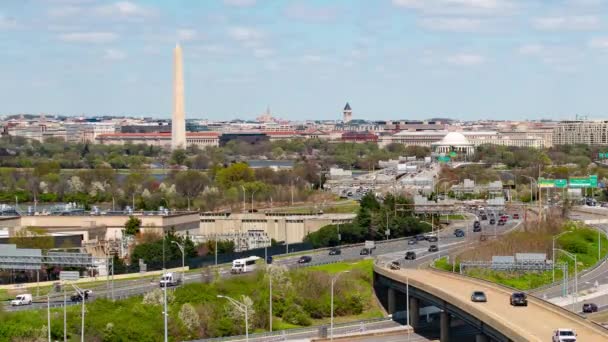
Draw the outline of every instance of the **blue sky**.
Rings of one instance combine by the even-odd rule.
[[[46,113],[76,115],[122,114],[167,117],[171,116],[172,50],[178,40],[184,49],[187,117],[212,119],[255,118],[269,105],[275,115],[289,119],[339,119],[344,102],[351,102],[355,118],[378,119],[421,119],[438,116],[465,119],[506,119],[573,118],[577,113],[605,119],[608,82],[608,1],[602,0],[224,0],[111,1],[89,0],[0,0],[0,113]]]

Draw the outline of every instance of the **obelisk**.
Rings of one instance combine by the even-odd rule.
[[[174,104],[172,116],[172,135],[171,146],[173,150],[181,148],[186,148],[185,116],[184,103],[184,86],[183,75],[182,52],[180,45],[177,44],[174,51],[174,85],[173,83],[174,90]]]

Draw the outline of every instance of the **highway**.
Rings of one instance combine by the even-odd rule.
[[[405,284],[408,278],[410,286],[417,288],[456,306],[498,330],[513,341],[546,341],[550,339],[553,331],[558,328],[571,328],[576,330],[579,341],[608,341],[608,330],[587,321],[581,317],[536,298],[529,298],[529,305],[525,307],[514,307],[509,304],[511,290],[495,284],[453,274],[429,270],[412,269],[390,270],[376,265],[374,271]],[[488,303],[472,303],[469,297],[473,291],[484,291],[488,299]]]
[[[360,255],[361,245],[341,248],[341,255],[329,255],[326,249],[310,251],[307,255],[312,257],[311,263],[301,264],[297,262],[302,254],[291,256],[276,258],[274,264],[287,266],[288,268],[305,267],[345,261],[354,261],[377,256],[388,261],[400,259],[403,266],[416,267],[429,262],[436,257],[458,250],[478,241],[480,233],[472,233],[472,220],[452,221],[449,227],[441,231],[438,242],[430,243],[426,241],[420,241],[415,245],[408,245],[408,239],[398,239],[376,242],[376,248],[371,256]],[[142,295],[158,287],[158,279],[138,279],[118,281],[114,281],[114,298],[119,299],[133,296]],[[494,226],[485,221],[481,221],[483,235],[488,235],[496,233],[501,234],[511,230],[520,222],[516,220],[510,220],[505,226]],[[46,308],[46,297],[34,298],[34,303],[28,306],[16,307],[5,306],[6,311],[28,310]],[[91,288],[95,294],[86,301],[109,297],[112,291],[108,290],[105,282]],[[185,274],[184,283],[194,283],[204,281],[207,276],[202,268],[199,272]],[[63,293],[56,293],[51,295],[51,307],[59,307],[63,305]],[[418,256],[416,261],[406,263],[404,259],[405,251],[414,250]],[[231,274],[229,265],[224,265],[218,270],[221,277],[240,276]],[[465,237],[461,238],[454,237],[453,232],[457,228],[463,229],[466,233]],[[427,248],[432,244],[438,244],[439,252],[429,253]],[[66,290],[68,295],[68,305],[79,304],[69,302],[69,295],[75,291],[69,286]],[[212,276],[214,272],[209,272]]]

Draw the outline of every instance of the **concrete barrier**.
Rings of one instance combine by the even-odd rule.
[[[113,279],[116,280],[132,279],[136,279],[148,277],[153,276],[159,276],[164,273],[171,272],[185,272],[189,270],[189,266],[182,268],[182,267],[163,270],[152,271],[140,273],[130,273],[126,274],[114,275]],[[15,290],[48,286],[52,286],[56,283],[61,282],[58,280],[54,280],[52,281],[45,281],[37,283],[10,284],[8,285],[0,285],[0,290]],[[103,282],[107,280],[107,277],[88,277],[84,278],[81,278],[78,280],[70,283],[76,283]]]
[[[398,327],[390,328],[374,331],[370,331],[357,333],[347,334],[334,335],[333,338],[334,341],[355,341],[359,338],[374,337],[399,336],[406,334],[413,334],[414,331],[412,327],[408,326],[402,326]],[[322,342],[331,340],[331,338],[313,338],[309,341],[314,342]]]

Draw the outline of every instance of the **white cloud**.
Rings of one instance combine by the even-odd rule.
[[[467,18],[433,17],[430,17],[428,18],[424,18],[419,21],[419,25],[424,28],[431,30],[442,31],[467,32],[471,32],[480,30],[483,22],[479,19]]]
[[[12,29],[17,27],[17,22],[15,18],[7,17],[1,14],[0,15],[0,29]]]
[[[285,11],[286,16],[293,19],[309,21],[320,22],[327,22],[332,20],[336,18],[338,12],[335,8],[327,7],[314,7],[309,5],[305,3],[294,3],[286,8]]]
[[[48,14],[49,16],[54,17],[62,17],[73,16],[81,13],[83,10],[81,7],[77,6],[61,6],[63,7],[58,7],[49,9]]]
[[[256,0],[224,0],[223,3],[229,6],[242,7],[248,7],[253,6],[256,4]]]
[[[534,19],[533,24],[536,29],[550,31],[577,31],[594,30],[600,28],[600,19],[595,16],[557,16],[555,17],[543,17]]]
[[[588,44],[591,48],[598,48],[603,49],[608,48],[608,37],[595,37],[590,40]]]
[[[323,60],[322,56],[318,55],[308,54],[310,55],[305,55],[301,57],[302,62],[310,64],[317,63],[321,62]]]
[[[199,35],[197,31],[193,29],[178,29],[177,32],[177,38],[178,40],[183,42],[195,40],[199,37]]]
[[[476,54],[471,54],[463,53],[461,54],[452,55],[447,57],[446,60],[449,64],[461,66],[473,66],[481,64],[485,62],[485,58],[483,56]]]
[[[114,49],[106,49],[104,53],[104,59],[109,60],[117,61],[118,60],[122,60],[126,58],[127,54],[124,52],[120,50]]]
[[[118,37],[115,33],[109,32],[73,32],[59,35],[58,38],[63,41],[67,42],[82,43],[107,43],[115,41]]]
[[[265,58],[273,55],[274,53],[275,52],[271,49],[267,48],[255,48],[253,52],[254,56],[258,58]]]
[[[229,36],[233,39],[241,42],[254,41],[258,41],[264,38],[264,34],[259,30],[254,28],[248,27],[233,27],[228,30]]]
[[[499,14],[504,11],[514,7],[513,3],[509,0],[391,0],[394,6],[420,11],[425,13],[438,14],[470,14],[474,13],[481,14]]]
[[[525,44],[527,45],[523,45],[518,48],[518,52],[523,55],[539,55],[545,53],[547,49],[544,45],[536,44]]]
[[[120,1],[108,5],[98,6],[95,10],[97,14],[110,17],[143,17],[151,15],[152,11],[148,9],[129,1]]]

